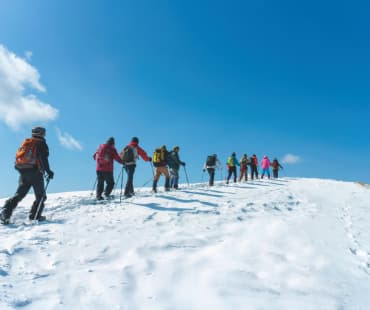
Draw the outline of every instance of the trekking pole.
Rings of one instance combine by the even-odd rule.
[[[149,180],[144,183],[141,187],[142,187],[146,186],[149,182],[153,180],[153,178],[152,176]]]
[[[36,212],[33,219],[35,221],[37,217],[40,210],[41,206],[44,201],[46,197],[46,191],[48,187],[50,181],[49,177],[47,177],[46,182],[46,184],[44,190],[44,194],[40,200],[40,201],[37,208]]]
[[[188,186],[189,188],[189,181],[187,171],[185,167],[186,166],[183,166],[186,178]]]
[[[153,179],[155,174],[154,172],[154,168],[152,162],[150,162],[151,167],[153,176]]]
[[[121,181],[120,196],[120,204],[122,200],[122,196],[123,184],[123,173],[124,169],[122,166]]]
[[[123,173],[124,166],[122,164],[122,168],[116,180],[113,191],[114,193],[117,187],[117,183],[118,184],[122,173]]]
[[[201,180],[202,184],[203,183],[205,170],[203,169]]]

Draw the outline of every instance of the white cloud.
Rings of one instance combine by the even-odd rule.
[[[61,145],[70,150],[77,150],[81,151],[83,149],[81,144],[74,138],[69,134],[65,132],[60,132],[62,131],[58,128],[56,128],[57,134],[58,139]]]
[[[296,155],[290,154],[286,154],[282,160],[282,163],[291,164],[295,164],[301,161],[301,157],[300,157]]]
[[[33,94],[25,94],[26,87],[42,92],[46,91],[45,87],[40,82],[40,76],[37,70],[24,59],[19,57],[0,44],[0,121],[3,121],[8,126],[14,130],[20,129],[21,125],[44,121],[54,120],[58,114],[58,110],[48,104],[41,101]],[[30,56],[30,52],[26,52],[26,55]]]

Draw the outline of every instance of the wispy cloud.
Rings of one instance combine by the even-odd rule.
[[[40,100],[33,94],[25,94],[26,87],[29,90],[33,89],[42,92],[46,91],[45,87],[40,83],[40,76],[36,68],[29,64],[27,60],[19,57],[0,44],[0,121],[4,121],[6,125],[14,130],[19,129],[23,125],[37,122],[54,120],[58,114],[58,110],[53,107],[49,104],[45,103]],[[31,57],[32,53],[26,51],[26,57]]]
[[[82,151],[82,145],[73,137],[69,134],[65,132],[63,132],[58,128],[56,128],[57,136],[59,141],[62,146],[70,150],[77,150]]]
[[[301,157],[296,155],[291,154],[287,154],[283,157],[282,162],[283,163],[290,164],[294,164],[298,163],[302,161]]]
[[[31,60],[33,54],[32,51],[26,51],[25,54],[26,59],[29,61]]]

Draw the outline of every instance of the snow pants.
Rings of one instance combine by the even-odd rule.
[[[216,168],[207,168],[208,173],[210,178],[209,181],[209,186],[213,186],[214,185],[215,169]]]
[[[29,219],[36,219],[40,217],[44,208],[44,202],[46,199],[46,194],[44,188],[44,183],[43,174],[37,169],[26,169],[19,171],[20,173],[17,191],[14,196],[6,201],[1,211],[3,218],[8,219],[10,218],[14,210],[18,204],[26,195],[29,191],[32,186],[35,195],[35,199],[32,205],[29,215]]]
[[[258,179],[258,170],[256,165],[252,165],[251,168],[251,178],[253,181],[254,177],[257,179]]]
[[[230,179],[233,174],[234,176],[234,183],[235,183],[237,179],[237,175],[236,166],[232,166],[234,167],[229,167],[227,180],[227,184],[228,184]]]
[[[133,181],[136,165],[126,165],[125,168],[125,170],[127,174],[127,180],[125,188],[124,193],[125,196],[129,196],[134,195],[134,192]]]
[[[96,197],[98,198],[102,196],[103,190],[105,196],[109,196],[113,190],[114,184],[113,172],[107,171],[97,171],[97,186]],[[105,188],[104,190],[104,185],[105,181],[107,183]]]

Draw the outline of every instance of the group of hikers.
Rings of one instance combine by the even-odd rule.
[[[237,165],[240,169],[239,183],[244,179],[246,182],[248,179],[248,166],[250,166],[250,175],[252,180],[258,179],[259,175],[258,170],[258,160],[256,155],[254,153],[249,159],[246,153],[242,157],[238,162],[235,151],[227,160],[227,165],[228,175],[226,179],[226,182],[228,185],[232,175],[234,182],[237,182]],[[209,185],[212,186],[214,185],[214,181],[215,173],[216,169],[222,169],[222,163],[217,159],[217,154],[213,154],[208,156],[205,163],[203,168],[203,172],[207,171],[209,175]],[[272,168],[273,174],[273,178],[278,178],[278,173],[280,169],[283,169],[283,167],[276,158],[271,162],[266,154],[262,159],[261,166],[262,170],[261,177],[263,179],[266,173],[268,178],[270,178],[270,167]]]
[[[162,174],[165,178],[164,190],[179,189],[179,171],[181,166],[185,167],[186,163],[180,160],[179,154],[180,148],[176,145],[170,152],[164,145],[154,150],[153,157],[148,156],[145,150],[140,147],[138,137],[133,137],[129,144],[125,146],[119,154],[115,146],[115,139],[111,136],[107,141],[99,146],[93,157],[96,162],[96,200],[110,199],[114,186],[114,161],[122,164],[127,174],[127,179],[124,191],[125,198],[129,198],[135,195],[133,182],[137,161],[140,156],[144,161],[152,163],[153,175],[152,192],[157,193],[157,184]],[[48,164],[49,150],[45,139],[46,131],[44,127],[33,127],[31,138],[25,139],[16,153],[15,168],[20,173],[18,186],[15,195],[6,201],[0,212],[0,223],[9,224],[12,213],[20,201],[25,197],[29,190],[33,187],[35,198],[29,213],[29,220],[45,221],[46,217],[42,215],[46,198],[46,190],[50,180],[55,176]],[[250,169],[251,179],[258,178],[258,160],[255,154],[248,158],[245,153],[238,162],[234,151],[227,161],[228,175],[226,181],[227,185],[233,175],[233,181],[237,183],[237,166],[241,167],[239,181],[248,180],[248,165]],[[222,169],[222,165],[216,154],[208,156],[203,168],[203,172],[208,171],[209,177],[209,185],[213,187],[216,169]],[[270,167],[272,167],[274,178],[278,178],[278,171],[283,168],[276,158],[271,163],[268,157],[264,156],[261,165],[262,169],[261,178],[264,178],[265,174],[270,178]],[[46,177],[46,186],[43,178]]]

